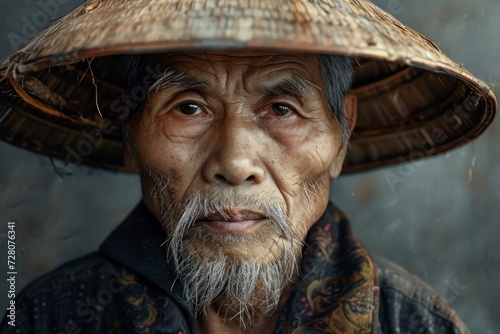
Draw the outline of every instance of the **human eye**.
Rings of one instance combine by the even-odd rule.
[[[273,103],[271,107],[273,115],[279,117],[285,117],[290,115],[296,111],[290,106],[286,104],[282,103]]]
[[[186,103],[183,103],[178,105],[176,108],[181,114],[188,116],[195,116],[201,114],[203,111],[201,107],[196,103],[190,102]]]

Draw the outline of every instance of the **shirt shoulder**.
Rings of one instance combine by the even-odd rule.
[[[123,274],[117,272],[117,268],[99,253],[95,252],[80,258],[67,262],[45,274],[30,283],[16,295],[14,317],[10,316],[9,310],[7,311],[0,327],[3,333],[58,333],[62,332],[77,333],[75,323],[72,319],[87,315],[90,311],[85,307],[92,302],[87,298],[95,296],[100,290],[110,291],[118,287],[118,283],[110,278],[114,276],[118,277]]]
[[[37,279],[24,288],[17,296],[15,303],[15,327],[10,324],[9,312],[6,313],[0,326],[0,333],[64,333],[68,334],[85,333],[133,333],[148,330],[152,333],[177,333],[187,328],[184,317],[179,308],[166,293],[144,278],[122,265],[109,259],[97,251],[86,256],[66,263]],[[168,318],[170,322],[164,322]]]
[[[386,334],[397,333],[442,334],[469,334],[468,330],[449,303],[436,291],[409,271],[384,258],[375,258],[378,272],[380,291],[380,309],[379,313],[380,333]]]

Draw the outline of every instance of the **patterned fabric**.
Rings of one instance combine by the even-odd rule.
[[[276,333],[350,333],[376,333],[378,302],[378,288],[376,271],[374,263],[369,253],[352,234],[348,220],[331,203],[322,218],[310,229],[306,243],[307,247],[303,255],[301,279],[282,316],[281,327],[277,329]]]
[[[1,333],[101,333],[105,334],[124,333],[174,334],[195,333],[196,321],[192,311],[184,305],[181,287],[166,258],[163,242],[165,238],[160,225],[142,202],[121,225],[102,244],[99,251],[65,264],[33,282],[20,293],[16,301],[16,327],[9,326],[5,316],[0,327]],[[403,270],[383,261],[378,269],[369,253],[352,234],[349,221],[330,203],[322,218],[309,231],[304,250],[300,279],[280,316],[280,320],[274,332],[278,334],[327,333],[441,333],[464,334],[468,332],[451,307],[435,292]]]

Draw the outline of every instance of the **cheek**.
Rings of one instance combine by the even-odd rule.
[[[161,182],[168,182],[168,188],[163,189],[166,196],[165,191],[169,191],[175,200],[180,200],[186,191],[187,186],[192,182],[198,168],[200,156],[193,145],[192,141],[180,140],[173,140],[164,133],[165,123],[157,121],[144,121],[140,121],[131,128],[130,140],[137,163],[140,167],[143,181],[143,192],[145,197],[157,191],[157,186],[166,186]]]
[[[285,130],[280,136],[283,150],[277,164],[275,164],[275,173],[278,185],[289,206],[291,217],[298,228],[307,230],[318,220],[325,209],[329,199],[329,171],[332,164],[339,151],[341,140],[340,135],[336,135],[335,130],[325,126],[308,128],[302,127],[297,131],[293,132],[293,136],[287,136]]]
[[[319,128],[308,129],[304,127],[299,127],[291,131],[281,128],[282,133],[279,133],[280,142],[283,154],[281,160],[289,173],[295,174],[293,179],[300,183],[323,172],[329,170],[334,160],[339,152],[340,144],[340,136],[336,136],[334,132],[330,129],[317,129]]]

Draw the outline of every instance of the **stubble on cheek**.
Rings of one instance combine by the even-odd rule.
[[[320,218],[327,206],[329,198],[329,177],[328,171],[323,171],[313,176],[308,178],[298,185],[298,191],[293,195],[295,196],[294,205],[291,209],[290,216],[290,221],[293,229],[298,239],[304,241],[310,228]]]
[[[175,182],[179,179],[176,172],[172,170],[168,173],[168,176],[156,170],[150,165],[145,165],[141,172],[141,181],[143,196],[146,203],[151,212],[155,215],[158,221],[164,225],[167,220],[172,220],[174,215],[179,215],[181,209],[179,206],[180,200],[175,200],[176,188]]]

